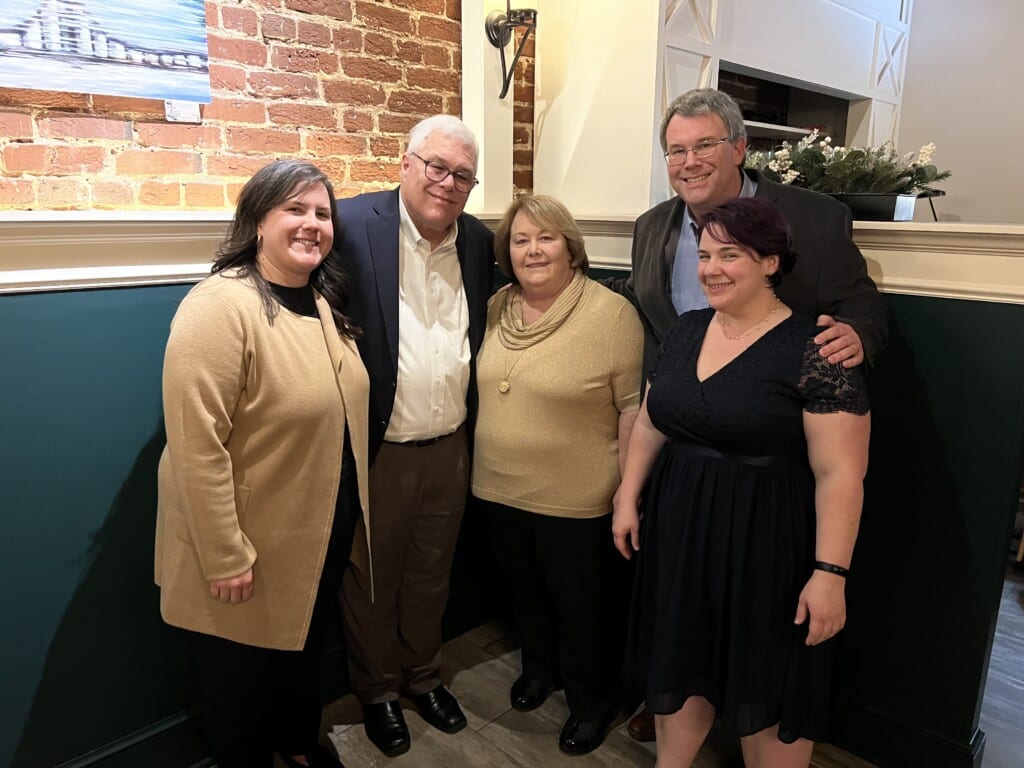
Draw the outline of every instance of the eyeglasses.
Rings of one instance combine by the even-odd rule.
[[[439,163],[427,160],[414,152],[410,152],[410,154],[421,160],[424,164],[424,174],[427,179],[436,183],[440,183],[450,176],[453,180],[453,186],[457,191],[466,193],[472,190],[480,181],[468,173],[460,171],[454,171]]]
[[[707,140],[699,142],[692,147],[675,147],[664,154],[666,162],[669,166],[681,165],[686,162],[687,154],[692,151],[696,158],[704,159],[711,157],[719,145],[734,140],[729,136],[718,140]]]

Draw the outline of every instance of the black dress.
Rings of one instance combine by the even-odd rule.
[[[695,367],[713,309],[682,314],[667,335],[651,378],[647,407],[653,425],[670,438],[656,459],[643,493],[641,530],[626,672],[645,696],[648,708],[658,714],[674,714],[692,694],[705,697],[741,737],[778,723],[780,740],[827,739],[833,640],[808,649],[805,643],[807,624],[793,625],[799,594],[812,572],[815,550],[814,481],[808,463],[802,413],[867,412],[868,402],[862,372],[828,364],[816,351],[813,324],[794,315],[771,329],[731,362],[701,383]]]

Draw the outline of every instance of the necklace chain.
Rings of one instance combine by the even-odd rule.
[[[766,324],[775,313],[783,306],[781,301],[775,296],[775,302],[771,309],[767,314],[760,322],[738,335],[734,336],[729,335],[727,328],[725,317],[720,313],[715,313],[723,334],[726,339],[733,341],[741,340],[748,336]]]
[[[504,394],[508,393],[511,387],[509,381],[512,371],[518,363],[522,356],[523,351],[520,352],[509,367],[508,360],[509,351],[506,347],[505,352],[505,374],[498,386],[499,393]]]
[[[506,394],[510,391],[511,387],[509,379],[513,370],[518,363],[521,355],[517,356],[510,366],[508,362],[509,354],[509,349],[505,346],[504,355],[504,365],[505,373],[498,386],[499,393]],[[511,300],[511,309],[514,317],[515,306],[518,304],[520,308],[520,317],[522,314],[522,299],[520,294],[513,294]]]

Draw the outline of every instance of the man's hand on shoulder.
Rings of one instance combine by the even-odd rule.
[[[841,364],[846,368],[852,368],[864,362],[864,349],[860,338],[856,331],[847,323],[839,321],[829,315],[820,315],[817,320],[818,326],[826,326],[826,329],[817,335],[814,340],[816,344],[821,345],[820,354],[831,364]]]

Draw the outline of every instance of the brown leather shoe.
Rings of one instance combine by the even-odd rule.
[[[629,720],[627,727],[627,731],[630,737],[639,742],[650,742],[655,741],[655,734],[654,715],[647,710],[645,705],[638,713]]]

